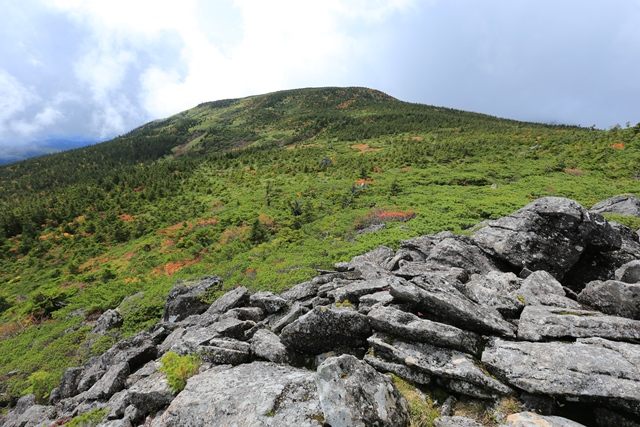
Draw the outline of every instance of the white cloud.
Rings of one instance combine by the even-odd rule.
[[[149,63],[139,75],[140,88],[139,101],[150,118],[165,116],[183,110],[203,101],[242,96],[291,87],[327,84],[339,84],[344,81],[350,62],[358,53],[360,40],[349,33],[347,22],[356,20],[372,25],[393,13],[407,9],[414,0],[336,0],[314,1],[286,0],[267,1],[257,0],[236,0],[217,3],[217,10],[208,9],[210,14],[239,14],[239,26],[233,30],[237,33],[231,48],[219,45],[211,36],[216,30],[213,24],[226,16],[201,16],[205,0],[171,1],[136,0],[51,0],[50,5],[69,14],[78,22],[86,22],[92,32],[92,38],[85,48],[87,52],[76,65],[76,72],[82,81],[90,87],[95,100],[104,107],[102,113],[126,105],[112,102],[111,97],[121,89],[123,80],[136,58],[136,52],[144,52],[154,40],[169,34],[177,38],[181,46],[172,65]]]
[[[13,120],[21,113],[39,99],[32,90],[24,86],[13,76],[0,68],[0,135],[4,134],[11,128]]]

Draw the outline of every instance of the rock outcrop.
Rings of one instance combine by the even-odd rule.
[[[67,369],[47,406],[26,396],[5,416],[3,426],[59,425],[88,411],[103,410],[103,426],[149,425],[154,426],[409,426],[421,390],[449,402],[435,426],[478,426],[488,418],[471,419],[450,402],[461,401],[493,412],[503,401],[514,402],[497,422],[509,426],[531,425],[596,426],[639,425],[640,413],[640,244],[637,237],[568,199],[552,197],[538,200],[506,217],[489,222],[468,238],[444,233],[403,241],[397,252],[387,247],[377,248],[278,295],[268,292],[251,292],[242,286],[230,290],[209,304],[210,297],[224,288],[218,277],[177,284],[168,297],[162,321],[152,328],[119,343],[82,366]],[[169,352],[192,356],[202,364],[182,390],[172,388],[160,358]],[[418,388],[407,403],[392,376],[397,376]],[[101,332],[118,326],[118,318],[109,310],[98,324]]]

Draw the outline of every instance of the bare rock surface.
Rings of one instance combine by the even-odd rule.
[[[536,341],[556,339],[599,337],[613,340],[640,343],[640,321],[633,320],[621,317],[605,315],[599,312],[583,310],[572,310],[540,306],[527,306],[521,315],[518,327],[518,339]]]

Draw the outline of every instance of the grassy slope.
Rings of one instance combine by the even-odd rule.
[[[165,295],[176,280],[215,274],[223,276],[227,289],[241,283],[251,288],[278,291],[314,275],[316,268],[324,268],[381,244],[396,246],[401,239],[442,230],[462,231],[483,219],[499,217],[542,195],[563,195],[587,205],[614,194],[640,191],[637,166],[640,159],[640,137],[636,129],[605,131],[522,123],[453,110],[404,103],[369,89],[308,89],[205,104],[164,121],[151,123],[109,144],[118,155],[101,146],[36,160],[0,170],[4,205],[41,194],[79,195],[78,190],[95,184],[81,170],[105,173],[94,163],[98,156],[115,168],[137,154],[131,138],[173,136],[162,149],[116,170],[122,176],[136,176],[177,168],[164,191],[153,197],[147,192],[150,182],[122,184],[109,192],[95,182],[102,204],[81,193],[71,221],[47,221],[37,230],[39,247],[23,255],[17,253],[22,236],[13,236],[4,243],[5,258],[0,260],[0,295],[9,306],[0,316],[0,377],[6,398],[31,391],[30,373],[44,370],[44,381],[54,385],[65,368],[107,348],[117,338],[132,334],[159,319]],[[145,219],[144,230],[121,242],[99,238],[85,217],[102,219],[107,211],[132,230]],[[126,323],[110,336],[95,338],[84,320],[119,305],[126,296],[138,294],[121,305]],[[44,319],[34,318],[32,308],[37,294],[60,298],[65,305]],[[415,217],[407,221],[391,221],[377,233],[357,234],[357,227],[404,214]],[[251,227],[258,219],[267,238],[251,242]],[[69,173],[57,176],[52,165],[66,165]],[[293,203],[300,207],[301,215],[293,215]]]

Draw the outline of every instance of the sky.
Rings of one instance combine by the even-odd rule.
[[[402,100],[462,109],[521,120],[603,127],[640,123],[640,0],[172,0],[0,0],[0,160],[17,158],[57,147],[109,139],[147,122],[172,115],[206,101],[247,96],[290,88],[328,86],[363,86],[379,89]]]

